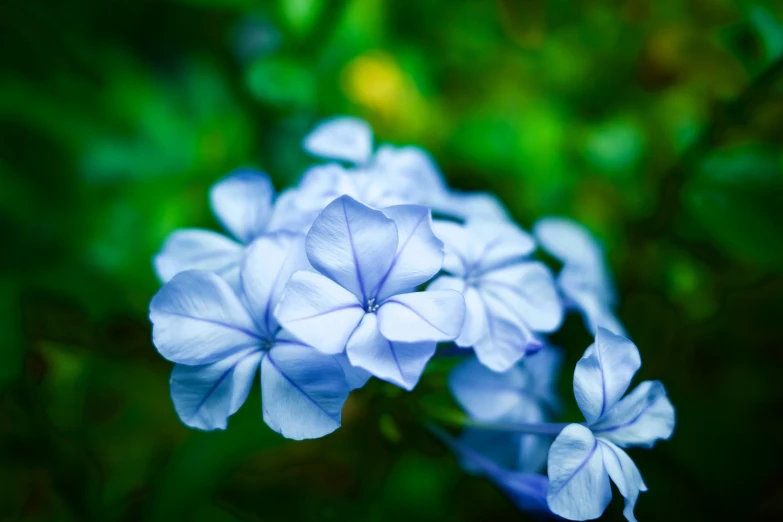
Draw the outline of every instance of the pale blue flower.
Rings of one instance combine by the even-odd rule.
[[[326,120],[317,125],[315,129],[306,136],[303,144],[306,151],[315,156],[345,162],[356,168],[346,172],[352,175],[361,174],[365,179],[346,184],[342,181],[331,184],[333,197],[326,204],[339,195],[348,195],[365,204],[377,208],[398,204],[418,204],[428,206],[436,213],[464,220],[479,219],[505,221],[509,220],[508,212],[495,196],[487,193],[464,193],[450,190],[432,157],[424,150],[415,146],[395,146],[383,143],[373,155],[373,138],[371,126],[356,117],[343,116]],[[308,182],[306,175],[301,184],[303,189]],[[399,201],[389,202],[387,197],[394,197]],[[366,186],[370,182],[377,186]],[[359,187],[350,187],[353,183]]]
[[[619,334],[625,334],[625,330],[613,311],[616,301],[616,292],[600,245],[583,226],[569,219],[557,217],[548,217],[538,220],[533,229],[536,238],[543,249],[563,263],[563,267],[557,278],[558,286],[566,298],[567,305],[578,310],[583,316],[588,329],[595,334],[599,326]]]
[[[185,271],[175,276],[158,291],[150,305],[150,318],[153,324],[153,341],[160,354],[176,364],[171,377],[171,394],[176,411],[185,425],[204,430],[225,429],[228,418],[244,403],[260,365],[263,419],[272,429],[291,439],[316,438],[330,433],[340,426],[341,410],[351,388],[363,384],[353,376],[348,383],[342,362],[332,355],[325,355],[283,331],[272,313],[291,274],[298,269],[308,267],[301,236],[279,233],[261,237],[252,243],[242,264],[241,275],[242,298],[238,296],[223,279],[208,271]]]
[[[508,371],[501,373],[493,372],[471,357],[459,365],[450,373],[448,383],[450,391],[458,403],[473,420],[482,423],[515,424],[520,423],[539,423],[548,419],[550,413],[559,409],[560,405],[556,394],[555,385],[562,362],[562,353],[554,347],[546,347],[536,353],[523,359]],[[540,435],[523,434],[509,430],[497,430],[468,428],[462,431],[461,442],[502,467],[525,472],[536,472],[541,470],[545,464],[551,439]]]
[[[312,155],[323,158],[342,161],[358,165],[366,164],[371,159],[373,144],[372,129],[366,122],[358,118],[349,116],[341,116],[325,120],[317,125],[304,139],[303,148]]]
[[[328,205],[313,224],[307,236],[306,248],[309,261],[318,272],[298,271],[291,277],[275,313],[282,326],[300,340],[328,354],[346,353],[350,363],[378,377],[408,389],[415,386],[427,362],[434,353],[437,342],[455,339],[462,327],[465,305],[461,295],[454,291],[415,292],[416,287],[428,281],[440,270],[443,256],[442,243],[432,234],[430,211],[424,207],[412,205],[395,206],[379,211],[362,204],[347,196],[342,196]]]
[[[234,289],[239,289],[239,272],[245,245],[266,232],[282,229],[285,216],[276,212],[273,203],[274,189],[267,175],[255,170],[242,168],[233,172],[213,185],[209,194],[211,207],[216,217],[233,238],[205,229],[179,229],[169,235],[160,251],[154,258],[154,266],[159,279],[165,283],[181,272],[188,270],[206,270],[221,275]]]
[[[660,381],[644,381],[623,398],[634,375],[642,363],[637,347],[626,338],[599,327],[594,344],[589,347],[577,364],[574,376],[574,391],[578,405],[587,420],[586,424],[571,424],[563,429],[550,448],[548,463],[550,486],[547,495],[548,504],[554,513],[572,520],[587,520],[600,517],[611,499],[610,477],[625,500],[624,516],[631,522],[635,522],[633,511],[639,493],[648,490],[631,458],[621,448],[634,446],[651,447],[658,440],[670,438],[675,424],[675,412]]]
[[[562,321],[562,306],[550,271],[544,264],[530,260],[529,256],[535,247],[532,238],[518,227],[510,223],[494,221],[474,220],[462,225],[453,222],[437,221],[434,226],[436,236],[444,242],[446,253],[442,269],[450,274],[437,278],[429,287],[434,290],[452,289],[464,294],[467,309],[464,327],[455,342],[460,347],[473,347],[479,360],[491,370],[499,372],[507,371],[526,354],[539,350],[542,344],[535,333],[555,331]]]

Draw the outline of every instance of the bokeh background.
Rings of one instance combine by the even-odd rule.
[[[376,381],[353,395],[345,409],[343,429],[320,441],[288,442],[263,426],[257,390],[223,433],[200,433],[181,426],[169,401],[167,384],[170,367],[151,346],[146,306],[157,287],[150,259],[172,229],[189,226],[217,227],[205,199],[211,182],[239,165],[257,166],[270,173],[279,189],[293,183],[311,161],[300,149],[301,139],[318,119],[337,114],[354,114],[371,121],[380,140],[430,149],[453,187],[495,191],[525,228],[542,215],[563,214],[584,222],[604,242],[621,294],[620,316],[643,353],[642,377],[663,379],[679,414],[675,436],[652,451],[632,451],[651,491],[640,496],[639,520],[783,520],[783,380],[783,5],[755,0],[540,0],[518,1],[396,0],[135,0],[4,0],[0,8],[0,519],[27,521],[234,520],[488,521],[528,519],[487,481],[464,474],[446,450],[417,423],[416,404],[444,401],[444,369],[435,363],[413,395]],[[570,318],[555,339],[569,353],[562,386],[571,419],[579,419],[569,386],[574,364],[590,340],[579,319]],[[621,520],[622,504],[617,493],[604,519]]]

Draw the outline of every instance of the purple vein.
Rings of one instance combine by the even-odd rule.
[[[383,286],[387,279],[400,257],[403,252],[414,235],[416,231],[427,215],[428,214],[424,214],[418,221],[409,235],[399,249],[388,269],[380,281],[377,287],[376,294],[380,294]]]
[[[386,340],[387,343],[392,356],[399,373],[401,381],[405,384],[405,379],[395,351],[393,345],[391,341]]]
[[[282,377],[293,387],[298,391],[318,408],[326,414],[330,418],[334,420],[335,415],[328,412],[317,402],[298,385],[283,371],[273,359],[270,350],[265,356]]]
[[[386,303],[394,303],[399,305],[407,309],[433,328],[438,331],[449,337],[453,337],[452,335],[444,331],[435,325],[417,311],[408,305],[397,300],[393,299],[389,299]]]
[[[163,313],[173,316],[199,321],[224,327],[238,331],[256,339],[261,339],[260,335],[247,329],[216,320],[204,318],[195,317],[180,313],[168,311],[164,311]]]
[[[295,319],[290,320],[293,321],[298,321],[307,320],[323,316],[332,313],[350,309],[354,308],[363,309],[362,306],[358,304],[353,304],[340,306],[336,308],[317,313],[313,315]]]
[[[594,445],[590,452],[585,459],[567,479],[563,483],[557,490],[553,492],[553,496],[557,494],[577,475],[592,457],[598,447],[598,441],[594,439]]]
[[[595,349],[599,365],[600,372],[601,376],[602,396],[602,401],[601,410],[598,419],[605,413],[607,399],[606,398],[607,393],[606,390],[606,378],[604,372],[604,368],[601,356],[600,346],[596,342]]]
[[[274,293],[275,288],[279,281],[283,270],[282,265],[276,275],[272,284],[270,288],[269,294],[267,298],[264,313],[264,324],[267,332],[271,334],[270,322],[271,312],[271,303]],[[288,262],[288,257],[285,258],[284,262]]]
[[[217,389],[220,385],[234,370],[240,363],[249,357],[259,352],[259,350],[254,350],[249,352],[240,358],[232,365],[227,369],[223,373],[210,388],[200,401],[191,417],[197,415],[206,402]]]
[[[355,248],[351,229],[344,200],[340,202],[342,203],[348,236],[356,272],[357,279],[362,295],[362,301],[367,302],[367,297],[361,272],[360,266]]]
[[[653,405],[655,401],[651,401],[646,404],[644,408],[629,421],[618,425],[604,428],[595,429],[593,433],[602,433],[615,431],[624,428],[628,427],[636,423],[647,410]]]

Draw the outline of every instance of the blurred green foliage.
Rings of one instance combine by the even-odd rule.
[[[0,222],[4,248],[0,263],[0,518],[12,520],[525,520],[491,484],[460,472],[453,458],[416,422],[416,403],[453,407],[443,389],[448,362],[433,364],[421,386],[410,395],[374,381],[346,404],[343,429],[320,441],[287,442],[263,426],[257,392],[221,434],[189,431],[179,423],[167,397],[168,364],[152,348],[145,310],[157,286],[149,261],[170,230],[186,226],[216,227],[205,198],[209,184],[234,167],[253,164],[269,172],[280,188],[295,181],[309,161],[300,148],[301,139],[317,119],[336,114],[355,114],[370,120],[381,141],[419,144],[431,150],[453,187],[496,191],[525,227],[544,214],[567,214],[586,223],[604,241],[621,293],[620,314],[644,355],[643,378],[662,378],[679,412],[675,437],[652,452],[633,452],[648,485],[636,511],[641,520],[773,520],[783,518],[783,452],[775,437],[781,430],[783,339],[783,6],[758,0],[551,1],[285,0],[5,1],[0,6]],[[570,369],[590,340],[577,319],[570,318],[555,340],[569,351],[562,393],[570,399]],[[621,503],[614,501],[605,519],[621,520]]]

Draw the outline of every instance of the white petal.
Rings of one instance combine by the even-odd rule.
[[[385,301],[377,311],[380,331],[389,340],[400,342],[420,342],[427,341],[438,342],[452,340],[458,336],[462,328],[465,314],[465,304],[462,295],[454,290],[417,292],[397,295]]]
[[[490,271],[480,278],[479,284],[483,291],[493,294],[506,304],[509,311],[532,330],[540,332],[552,332],[558,329],[563,319],[563,307],[550,270],[539,261],[516,264]]]
[[[597,441],[588,428],[577,424],[570,424],[560,433],[550,448],[548,462],[549,489],[547,493],[547,501],[552,512],[567,519],[581,521],[599,518],[611,500],[611,489],[609,479],[604,465],[602,452]]]
[[[398,245],[398,233],[396,224],[381,212],[370,208],[347,196],[342,196],[328,205],[314,222],[307,236],[306,243],[307,255],[313,267],[351,292],[365,304],[374,297],[378,286],[391,267]]]
[[[381,301],[389,297],[402,292],[408,292],[431,279],[441,269],[443,258],[443,243],[433,235],[431,214],[428,208],[416,205],[399,205],[383,209],[383,213],[395,222],[398,232],[398,244],[396,253],[389,270],[379,284],[376,298]]]
[[[316,156],[360,164],[365,163],[370,157],[372,150],[372,131],[369,125],[362,120],[354,117],[338,117],[321,122],[305,139],[303,146],[306,151]]]
[[[264,357],[261,364],[262,404],[264,421],[274,430],[286,437],[297,440],[317,438],[329,434],[340,426],[342,407],[350,392],[341,365],[333,356],[324,355],[313,348],[296,344],[282,343],[272,348]]]
[[[272,200],[274,193],[274,189],[267,175],[252,169],[240,169],[214,184],[210,191],[210,202],[214,213],[227,230],[243,243],[247,243],[265,231],[272,213]]]
[[[275,312],[275,316],[282,327],[303,342],[325,353],[334,354],[342,352],[349,337],[361,320],[365,313],[355,296],[331,280],[320,274],[304,271],[298,271],[290,278]]]
[[[624,515],[629,522],[637,522],[633,512],[640,491],[646,491],[647,488],[643,481],[638,469],[630,457],[622,450],[610,442],[604,440],[598,439],[602,451],[604,463],[607,472],[614,483],[625,500]]]
[[[505,304],[492,295],[478,291],[484,306],[486,322],[486,334],[473,346],[479,361],[490,369],[497,372],[503,372],[508,370],[524,356],[539,351],[543,345],[517,318],[510,316]]]
[[[459,336],[455,339],[455,343],[461,347],[471,347],[483,337],[486,333],[487,326],[486,321],[486,311],[482,300],[476,288],[467,285],[463,279],[447,276],[440,276],[429,285],[427,291],[440,290],[453,290],[461,293],[465,299],[466,309],[464,324]]]
[[[301,269],[309,268],[304,246],[304,236],[287,233],[277,233],[257,238],[247,249],[241,272],[242,287],[249,307],[259,327],[270,337],[274,335],[278,325],[273,313],[279,301],[285,286],[293,273]]]
[[[602,419],[591,427],[596,435],[613,442],[622,447],[637,446],[652,447],[657,440],[664,440],[670,438],[673,432],[675,424],[675,412],[663,386],[659,381],[643,381],[635,389],[613,407]]]
[[[233,288],[238,288],[239,278],[239,268],[244,250],[242,245],[221,234],[212,231],[197,229],[179,229],[169,235],[159,253],[155,256],[154,261],[156,272],[161,281],[167,282],[179,273],[189,270],[204,270],[216,273],[228,281]]]
[[[176,411],[182,422],[191,427],[205,430],[226,429],[228,417],[237,411],[247,398],[258,367],[262,352],[257,348],[249,348],[208,365],[191,366],[179,364],[175,366],[170,379],[171,395]]]
[[[589,346],[583,356],[577,363],[574,375],[574,391],[577,403],[589,424],[594,423],[611,410],[627,390],[634,375],[641,365],[641,359],[637,347],[627,338],[614,334],[600,327],[593,345]]]
[[[150,319],[153,324],[153,342],[163,357],[180,364],[199,365],[212,363],[248,347],[261,344],[260,334],[249,314],[236,295],[225,281],[213,273],[202,271],[188,271],[179,274],[160,289],[150,302]]]
[[[383,337],[379,331],[376,314],[366,314],[359,326],[354,332],[347,344],[346,353],[352,365],[362,368],[377,377],[402,387],[411,391],[417,383],[428,361],[435,353],[436,343],[430,342],[407,343],[390,341]]]

